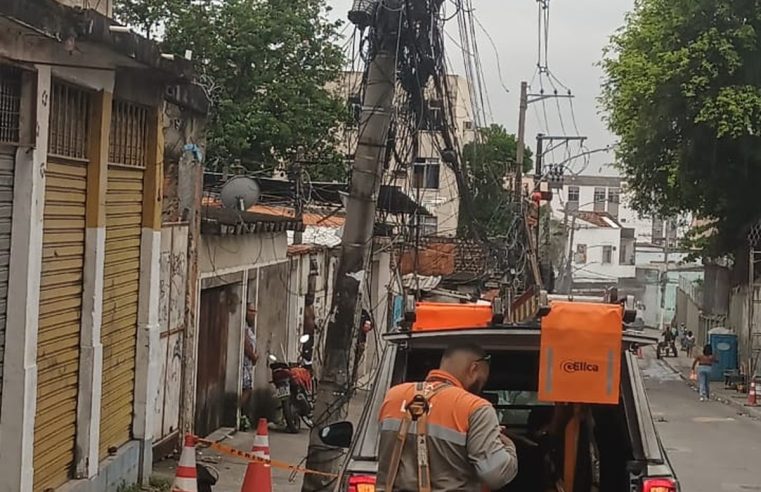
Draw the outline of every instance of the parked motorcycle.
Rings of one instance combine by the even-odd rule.
[[[280,402],[287,431],[291,433],[299,433],[302,421],[307,427],[312,428],[312,416],[314,407],[315,389],[315,381],[311,366],[311,361],[300,358],[299,363],[288,363],[279,361],[274,354],[269,354],[272,382],[275,387],[275,396]],[[302,345],[310,341],[310,335],[304,335],[299,339]]]

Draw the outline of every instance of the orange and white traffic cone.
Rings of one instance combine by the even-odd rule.
[[[184,444],[176,472],[176,476],[170,492],[198,492],[197,481],[196,456],[195,452],[196,438],[188,433],[185,437]]]
[[[257,462],[249,462],[242,486],[241,492],[272,492],[271,466],[267,463]],[[257,431],[252,449],[253,456],[265,460],[270,460],[270,454],[268,438],[268,424],[266,418],[261,418],[258,422]]]
[[[747,406],[756,406],[757,404],[757,400],[756,385],[757,384],[752,381],[751,381],[748,386],[748,399],[746,405]]]

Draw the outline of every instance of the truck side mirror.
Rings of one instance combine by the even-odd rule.
[[[351,445],[353,437],[353,423],[346,421],[341,421],[321,428],[319,434],[322,441],[325,445],[341,448],[349,448]]]

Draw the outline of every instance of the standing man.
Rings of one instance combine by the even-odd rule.
[[[366,309],[362,309],[360,319],[360,329],[358,334],[355,357],[353,367],[353,380],[356,381],[359,377],[359,366],[366,350],[367,338],[368,333],[373,330],[373,325],[371,315]]]
[[[241,408],[243,415],[243,419],[248,420],[247,425],[250,429],[251,423],[250,408],[253,389],[253,378],[254,368],[257,362],[258,358],[256,347],[255,324],[257,311],[254,303],[250,302],[247,305],[244,339],[244,349],[242,383]]]
[[[492,490],[500,489],[515,478],[518,468],[516,449],[512,441],[502,433],[496,411],[490,403],[477,395],[482,391],[489,376],[489,357],[479,345],[463,343],[450,346],[444,353],[438,370],[431,371],[424,382],[401,384],[390,389],[382,405],[380,415],[380,439],[377,490],[387,492],[417,490],[435,492],[451,491],[480,492],[484,486]]]

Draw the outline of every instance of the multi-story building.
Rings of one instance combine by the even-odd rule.
[[[434,236],[455,237],[458,228],[460,200],[455,171],[441,159],[441,151],[444,144],[440,134],[447,120],[445,112],[447,107],[429,88],[423,120],[418,133],[418,150],[416,155],[399,156],[405,161],[400,163],[396,157],[392,157],[386,182],[398,186],[415,201],[431,212],[431,216],[419,216],[420,231],[422,236]],[[450,106],[454,117],[453,132],[462,146],[474,140],[475,132],[474,118],[467,79],[450,74],[448,82],[451,92]],[[357,143],[358,126],[361,109],[361,86],[363,74],[359,72],[346,72],[332,88],[344,96],[354,115],[353,123],[342,129],[340,139],[347,156],[347,160],[351,160]]]
[[[674,247],[679,231],[679,221],[642,216],[630,206],[630,200],[626,192],[626,182],[624,177],[618,176],[573,175],[564,177],[562,187],[553,191],[552,209],[556,217],[561,218],[566,215],[566,211],[570,215],[577,211],[592,211],[598,213],[606,213],[611,217],[619,222],[623,228],[634,229],[635,238],[637,243],[664,245],[668,237],[670,246]]]

